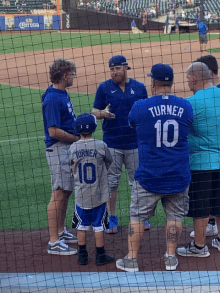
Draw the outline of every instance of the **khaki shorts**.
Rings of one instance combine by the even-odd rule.
[[[184,218],[187,214],[189,209],[189,198],[188,194],[189,186],[182,192],[174,194],[168,194],[170,195],[152,193],[146,190],[135,180],[133,184],[132,190],[130,210],[130,219],[137,222],[143,222],[148,219],[155,215],[155,211],[158,201],[161,200],[166,216],[167,221],[175,221],[182,222]]]
[[[51,182],[52,190],[56,190],[60,188],[67,191],[72,191],[74,187],[74,179],[71,175],[71,168],[70,163],[69,150],[71,143],[61,142],[59,141],[46,149],[46,155],[48,164],[50,169],[51,177]]]
[[[200,34],[199,36],[199,40],[200,44],[207,44],[208,42],[207,35],[205,34]]]
[[[121,174],[122,172],[122,167],[124,163],[126,169],[128,173],[129,181],[129,185],[133,186],[132,185],[134,180],[134,175],[139,163],[138,154],[138,149],[123,150],[119,149],[109,148],[113,161],[109,168],[108,173],[109,186],[111,190],[117,190],[118,187],[120,183]]]

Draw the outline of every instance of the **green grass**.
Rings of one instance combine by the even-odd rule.
[[[47,228],[47,220],[46,209],[51,196],[50,175],[46,159],[45,152],[43,125],[41,107],[41,90],[30,89],[19,87],[13,87],[5,85],[0,85],[0,102],[2,106],[0,110],[0,184],[1,188],[0,197],[0,229],[22,229]],[[125,170],[123,170],[119,192],[119,198],[117,204],[117,213],[119,217],[121,225],[127,225],[129,221],[129,209],[131,192]],[[70,95],[77,115],[82,112],[91,111],[94,95],[90,95],[71,93]],[[155,226],[160,226],[165,224],[165,216],[160,203],[156,211],[156,216],[150,220],[151,224]],[[74,210],[74,196],[71,196],[67,213],[67,221],[66,225],[70,227],[72,214]],[[99,121],[97,130],[95,134],[95,138],[102,139],[101,121]],[[184,225],[191,225],[192,223],[190,219],[186,219]],[[11,140],[7,142],[1,142],[6,140]],[[27,140],[26,138],[33,138]]]
[[[135,43],[158,42],[168,41],[197,40],[198,38],[198,33],[184,34],[173,34],[153,33],[140,34],[106,33],[76,33],[40,32],[18,33],[14,34],[9,32],[9,33],[0,34],[0,54],[6,54],[11,53],[32,51],[65,48],[74,48],[90,46],[103,45],[126,43]],[[218,34],[214,35],[208,35],[212,39],[219,38]]]
[[[220,48],[212,48],[210,49],[206,50],[211,53],[220,53]]]

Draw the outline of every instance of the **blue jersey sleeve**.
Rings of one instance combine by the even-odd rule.
[[[103,91],[103,86],[104,85],[100,84],[97,90],[93,106],[95,108],[101,110],[105,109],[107,105],[105,103],[105,95]]]
[[[45,110],[45,116],[47,123],[47,128],[54,126],[58,127],[59,129],[61,126],[61,105],[59,100],[55,99],[50,95],[47,96],[44,102]]]

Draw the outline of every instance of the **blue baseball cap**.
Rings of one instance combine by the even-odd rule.
[[[162,63],[158,63],[152,66],[151,73],[147,74],[147,76],[151,77],[156,80],[163,81],[173,81],[174,76],[172,67],[170,65]]]
[[[119,65],[126,65],[124,66],[128,65],[126,58],[124,56],[120,55],[117,55],[113,56],[113,57],[109,59],[109,67],[111,67]],[[132,69],[129,66],[128,67],[128,69]]]
[[[97,126],[96,117],[93,115],[88,113],[84,113],[80,115],[79,115],[76,120],[75,123],[75,131],[78,133],[87,134],[95,131],[95,130]]]

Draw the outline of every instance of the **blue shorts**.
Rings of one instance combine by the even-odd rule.
[[[76,205],[75,210],[72,221],[72,228],[76,228],[78,230],[84,230],[86,231],[90,229],[90,226],[92,226],[94,231],[97,232],[103,231],[109,228],[108,221],[108,215],[106,203],[103,203],[103,204],[99,206],[92,209],[83,209]]]

